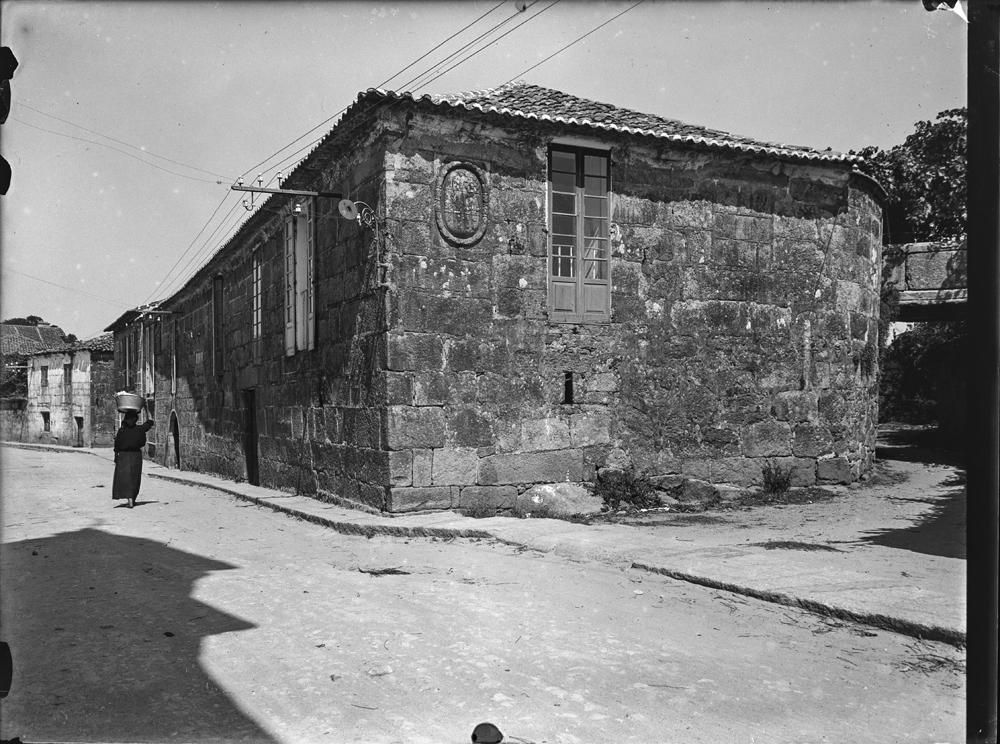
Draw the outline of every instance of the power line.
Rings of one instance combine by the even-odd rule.
[[[534,20],[560,2],[562,0],[554,0],[550,4],[533,15],[507,31],[503,34],[477,50],[468,55],[435,76],[420,83],[416,88],[418,89],[431,83],[463,64],[473,57],[488,49],[507,36],[520,28],[524,25]]]
[[[88,128],[76,123],[41,110],[23,102],[19,101],[17,105],[42,115],[70,125],[92,134],[102,137],[131,148],[143,153],[186,168],[227,180],[227,177],[211,171],[166,157],[150,151],[143,147],[135,145]]]
[[[146,165],[179,177],[200,182],[219,185],[221,181],[211,181],[207,179],[189,175],[177,172],[140,158],[134,154],[105,143],[51,130],[25,121],[13,115],[12,119],[24,125],[34,129],[58,136],[107,148],[134,159]]]
[[[502,84],[505,85],[521,77],[527,73],[535,69],[585,38],[589,36],[618,18],[642,4],[646,0],[639,0],[636,3],[584,34],[534,65],[524,70]]]
[[[417,75],[406,82],[402,83],[400,87],[404,88],[428,74],[434,71],[434,69],[450,61],[474,44],[503,26],[511,20],[520,14],[520,10],[492,27],[458,49],[448,54]],[[285,164],[291,161],[297,156],[307,151],[321,141],[322,137],[309,142],[305,145],[294,152],[286,156],[272,168],[284,167]],[[486,13],[451,36],[443,42],[435,46],[432,50],[421,57],[421,59],[427,56],[436,49],[462,32],[470,27],[504,3],[500,3]],[[324,124],[346,111],[347,106],[337,114],[319,125],[295,140],[289,146],[293,144]],[[403,68],[398,72],[377,85],[376,87],[381,87],[405,70],[413,66],[413,62]],[[546,8],[525,21],[513,30],[538,16],[549,8]],[[278,153],[274,153],[249,171],[247,173],[251,172]],[[526,9],[531,7],[539,2],[539,0],[535,0],[528,5]],[[445,73],[442,73],[426,82],[431,82]],[[391,108],[400,102],[390,103],[387,108]],[[461,62],[451,67],[446,72],[458,66]],[[556,0],[551,4],[553,5],[560,0]],[[467,59],[476,55],[472,54]],[[488,48],[488,45],[482,49]],[[374,108],[373,104],[370,110]]]
[[[502,0],[473,21],[457,31],[433,47],[427,52],[404,67],[380,83],[375,87],[381,87],[402,73],[481,20],[492,13],[498,8],[505,4],[506,0]],[[262,166],[282,151],[290,147],[313,132],[329,123],[345,112],[349,107],[348,105],[276,151],[257,164],[248,169],[241,175],[246,176]],[[288,156],[282,162],[293,156]],[[311,144],[302,149],[307,149]],[[295,154],[302,151],[298,150]]]
[[[119,308],[120,309],[125,309],[121,303],[108,300],[107,296],[102,296],[90,293],[80,289],[61,284],[8,267],[3,269],[4,273],[14,273],[52,286],[79,294],[101,301]]]
[[[449,54],[413,78],[400,85],[404,89],[426,75],[434,71],[436,67],[445,64],[485,37],[491,34],[515,18],[520,15],[520,11],[515,13],[481,34],[455,51]],[[529,8],[538,2],[537,0],[528,6]],[[421,83],[415,87],[420,88]]]
[[[163,281],[158,287],[154,288],[144,301],[144,303],[149,301],[149,299],[159,292],[165,293],[167,287],[173,286],[174,279],[167,280],[191,249],[222,207],[226,200],[234,193],[228,190],[204,224],[186,248],[167,272]],[[235,203],[219,225],[210,233],[205,242],[207,243],[218,230],[235,207]],[[182,273],[190,264],[194,257],[191,257],[181,270]],[[195,256],[200,255],[201,249],[199,249]]]
[[[520,15],[522,11],[518,11],[443,58],[403,84],[404,87],[435,71],[478,42],[493,33],[511,20]],[[418,88],[436,80],[492,46],[527,23],[532,21],[561,1],[553,0],[549,5],[465,57],[441,72],[419,84]],[[381,87],[428,56],[502,6],[505,2],[500,2],[483,14],[434,46],[428,51],[380,83],[375,87]],[[191,264],[202,256],[212,238],[226,223],[236,208],[235,203],[227,214],[202,244],[201,248],[186,262],[176,277],[181,277]],[[308,131],[246,171],[244,176],[261,167],[283,150],[299,141],[346,111],[346,107]],[[323,138],[319,138],[308,143],[303,147],[287,156],[272,167],[277,168],[313,146]],[[197,236],[167,274],[172,273],[197,240]],[[161,285],[161,291],[175,283],[176,279]],[[208,221],[209,223],[221,207],[221,203]],[[538,0],[534,0],[527,8],[537,4]],[[272,176],[268,183],[273,182],[277,176]],[[388,105],[391,107],[400,103],[399,101]]]
[[[505,4],[506,0],[502,0],[472,21],[437,44],[425,53],[384,80],[378,87],[384,85],[434,52],[445,44],[464,32]],[[306,132],[256,165],[244,172],[244,176],[261,167],[283,150],[297,142],[334,119],[349,108],[345,107],[327,119]],[[234,205],[218,225],[181,269],[177,276],[182,276],[194,260],[202,255],[212,237],[227,221],[236,207],[235,203]],[[299,150],[286,157],[273,167],[278,167],[314,145],[318,140],[314,140]],[[198,237],[196,236],[168,272],[168,278],[192,248]],[[225,197],[199,232],[200,235],[207,227],[221,207]],[[150,296],[171,286],[176,282],[176,278],[162,284]],[[490,33],[511,19],[507,18],[486,33]],[[442,62],[452,57],[454,53],[445,57]],[[269,183],[274,181],[277,176],[272,176]],[[467,44],[459,50],[467,48]]]

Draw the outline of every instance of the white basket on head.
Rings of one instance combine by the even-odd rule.
[[[122,412],[132,411],[139,412],[145,405],[145,399],[138,394],[125,392],[116,393],[116,399],[117,411]]]

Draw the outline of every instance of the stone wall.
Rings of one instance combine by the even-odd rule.
[[[162,352],[156,356],[157,441],[165,441],[171,412],[178,416],[182,467],[247,478],[245,440],[249,415],[256,415],[261,485],[393,511],[513,504],[517,495],[538,482],[592,481],[603,468],[629,468],[655,478],[745,486],[759,483],[768,461],[792,469],[795,484],[853,480],[871,466],[875,433],[878,285],[881,245],[880,208],[842,164],[810,165],[720,150],[696,152],[655,140],[613,135],[589,143],[611,148],[613,200],[612,318],[605,324],[552,324],[547,317],[546,150],[553,137],[594,134],[542,122],[512,127],[488,116],[442,117],[436,109],[408,104],[373,113],[360,142],[321,145],[293,188],[341,192],[376,208],[378,234],[339,218],[334,200],[316,199],[316,349],[284,354],[282,197],[272,197],[190,283],[164,304]],[[481,239],[462,242],[443,238],[436,217],[437,184],[444,168],[455,161],[471,162],[485,176],[487,221]],[[253,250],[260,250],[263,268],[263,336],[257,349],[251,336]],[[213,282],[215,275],[224,280],[223,368],[213,370]],[[247,410],[244,390],[255,390],[255,411]]]
[[[89,447],[112,447],[118,426],[118,416],[114,394],[119,391],[115,385],[117,381],[113,353],[91,351],[90,376],[90,424],[89,428],[90,438]]]
[[[336,199],[315,198],[315,288],[316,346],[286,356],[284,342],[284,291],[283,197],[273,197],[186,287],[161,307],[172,312],[163,322],[163,351],[157,358],[156,383],[157,437],[166,443],[171,412],[177,416],[181,467],[241,479],[247,478],[246,433],[250,416],[256,416],[259,483],[269,487],[383,509],[386,500],[388,459],[383,443],[385,343],[384,290],[380,288],[373,246],[374,232],[339,217]],[[360,146],[316,174],[312,188],[341,191],[356,200],[378,205],[384,166],[381,147]],[[222,276],[224,303],[224,361],[221,373],[213,374],[213,277]],[[259,250],[262,268],[262,337],[256,344],[252,336],[252,252]],[[247,410],[246,390],[254,390],[255,410]],[[173,454],[165,447],[158,459],[169,465]]]
[[[113,394],[110,399],[110,413],[108,399],[99,401],[91,383],[94,370],[91,351],[83,349],[70,352],[57,352],[29,356],[27,420],[27,441],[52,443],[67,446],[106,446],[113,443],[113,430],[108,441],[108,420],[114,409]],[[114,377],[113,365],[106,354],[100,354],[98,390],[106,389]],[[72,368],[70,385],[65,384],[64,367],[68,363]],[[41,386],[41,366],[48,366],[47,385]],[[45,430],[43,412],[49,415],[49,431]]]
[[[17,442],[27,442],[27,418],[26,414],[27,400],[23,398],[1,398],[0,403],[0,441]]]
[[[821,167],[612,141],[614,241],[612,323],[604,325],[552,325],[546,319],[546,143],[553,131],[465,125],[430,117],[407,120],[407,144],[393,158],[385,195],[395,260],[390,305],[387,441],[393,510],[459,507],[486,499],[509,506],[518,492],[537,482],[592,480],[601,467],[633,468],[650,476],[678,475],[714,483],[756,484],[768,460],[791,469],[795,485],[854,480],[872,464],[876,418],[876,354],[881,215],[877,203],[851,181],[844,167]],[[440,237],[433,219],[436,178],[446,163],[466,159],[489,174],[489,226],[481,243],[457,247]],[[571,380],[573,400],[566,402],[567,380]]]

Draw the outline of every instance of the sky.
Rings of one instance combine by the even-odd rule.
[[[939,111],[966,105],[966,22],[953,12],[926,12],[919,0],[681,2],[662,0],[599,2],[595,0],[322,2],[97,2],[0,2],[0,38],[18,57],[10,115],[0,130],[0,150],[14,169],[10,189],[0,200],[0,317],[37,315],[82,339],[96,335],[129,308],[171,295],[221,247],[247,217],[242,194],[228,188],[238,179],[271,181],[279,169],[287,173],[335,123],[341,111],[370,86],[426,94],[490,88],[517,78],[587,98],[762,140],[839,151],[900,144],[920,120],[932,120]]]

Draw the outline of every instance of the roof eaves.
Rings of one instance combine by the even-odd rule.
[[[407,92],[401,93],[373,88],[361,95],[377,95],[388,98],[407,99],[417,102],[427,101],[436,106],[446,105],[450,107],[509,117],[550,122],[596,129],[637,136],[648,136],[672,142],[788,158],[799,160],[825,162],[840,164],[854,164],[859,160],[856,156],[830,151],[819,151],[809,148],[742,142],[735,138],[701,136],[670,133],[649,128],[598,122],[586,117],[576,117],[526,111],[516,108],[465,101],[445,96],[422,95],[418,98]]]

